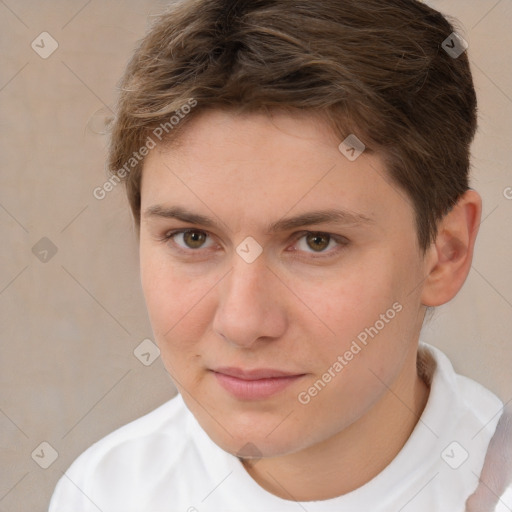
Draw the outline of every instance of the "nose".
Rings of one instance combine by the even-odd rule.
[[[235,254],[233,266],[231,271],[221,284],[219,288],[219,302],[214,316],[213,325],[214,331],[230,343],[243,347],[250,347],[259,340],[277,339],[283,335],[287,327],[286,305],[282,296],[282,285],[266,265],[263,256],[251,263],[247,263]]]

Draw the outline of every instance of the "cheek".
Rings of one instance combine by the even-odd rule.
[[[160,342],[170,337],[179,326],[193,310],[194,299],[199,292],[197,288],[197,283],[190,281],[163,257],[160,251],[148,249],[141,249],[140,263],[141,267],[141,283],[151,324],[155,335]]]
[[[215,286],[220,278],[216,275],[192,275],[177,264],[171,264],[159,251],[141,251],[141,282],[151,325],[157,342],[167,367],[169,359],[178,360],[193,355],[197,350],[211,319]]]
[[[297,293],[317,316],[312,315],[309,327],[309,354],[311,361],[315,361],[315,374],[321,375],[338,362],[338,355],[342,358],[343,371],[335,372],[337,382],[343,382],[342,387],[349,381],[356,392],[358,386],[374,385],[376,377],[368,370],[372,369],[378,376],[388,372],[390,379],[404,356],[410,342],[415,324],[412,319],[413,313],[405,304],[404,287],[399,267],[390,258],[383,254],[376,265],[375,259],[362,260],[357,264],[340,270],[335,279],[325,280],[316,286],[307,281],[295,282]],[[315,323],[320,330],[315,329]]]
[[[404,364],[412,340],[408,336],[404,336],[404,331],[410,334],[408,312],[397,303],[389,305],[384,301],[385,307],[381,308],[373,304],[369,304],[359,314],[338,323],[337,335],[327,340],[318,340],[310,359],[316,361],[314,373],[301,389],[302,394],[297,397],[301,404],[308,403],[304,406],[310,417],[316,417],[319,422],[330,426],[334,431],[344,428],[353,422],[381,398],[397,379]],[[381,311],[385,320],[380,317]]]
[[[390,264],[380,259],[380,265],[372,265],[370,261],[362,259],[355,264],[348,262],[345,266],[330,272],[330,275],[322,276],[316,279],[294,279],[291,286],[295,293],[314,315],[323,325],[323,329],[330,339],[346,340],[355,336],[363,329],[372,325],[379,319],[379,315],[386,312],[399,298],[400,286],[395,282],[396,277]]]

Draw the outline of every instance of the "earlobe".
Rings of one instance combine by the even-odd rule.
[[[475,242],[481,218],[481,197],[475,190],[468,190],[459,200],[449,213],[439,222],[436,240],[428,250],[425,259],[425,272],[427,276],[422,290],[422,304],[426,306],[439,306],[451,300],[460,290],[466,279],[471,267]]]

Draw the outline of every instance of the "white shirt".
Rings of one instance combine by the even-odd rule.
[[[429,398],[421,417],[408,440],[396,457],[381,473],[361,487],[337,498],[321,501],[298,502],[281,499],[260,487],[247,472],[238,458],[224,451],[212,442],[189,411],[179,395],[148,414],[120,428],[93,445],[74,462],[58,483],[51,501],[49,512],[328,512],[399,512],[464,512],[466,500],[476,489],[488,447],[503,409],[503,404],[496,396],[475,381],[456,374],[448,358],[439,350],[420,342],[418,371],[430,386]],[[512,508],[512,494],[509,488],[493,512],[509,512]]]

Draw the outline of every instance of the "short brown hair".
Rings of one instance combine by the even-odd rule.
[[[116,175],[145,143],[157,127],[167,122],[164,143],[171,144],[190,120],[206,109],[233,109],[239,112],[270,112],[274,109],[305,110],[323,117],[342,141],[348,134],[355,134],[368,148],[383,157],[391,182],[404,191],[415,210],[419,246],[424,250],[435,240],[437,223],[453,206],[468,187],[470,148],[476,129],[476,97],[466,52],[453,59],[441,45],[454,31],[455,22],[417,0],[184,0],[175,2],[158,19],[136,49],[122,78],[116,116],[112,126],[108,168]],[[125,176],[129,201],[136,223],[140,226],[140,194],[143,159],[139,158]],[[184,116],[181,109],[192,101],[197,105]],[[179,113],[180,120],[174,128],[168,120]]]

